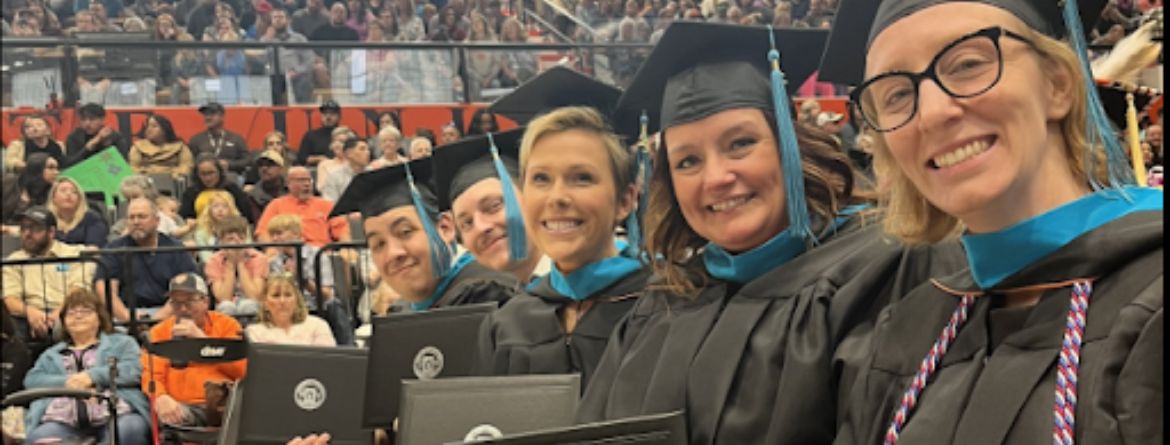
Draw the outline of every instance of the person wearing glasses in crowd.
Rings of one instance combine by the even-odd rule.
[[[114,332],[112,321],[101,300],[93,291],[86,288],[77,288],[70,291],[58,315],[62,329],[59,342],[42,353],[24,379],[25,388],[65,388],[97,391],[108,395],[110,386],[116,386],[118,400],[112,417],[106,401],[94,398],[85,400],[64,397],[38,399],[31,404],[25,416],[26,436],[24,443],[41,444],[89,438],[108,443],[108,422],[117,421],[117,444],[142,445],[149,443],[149,402],[138,386],[142,376],[142,364],[139,360],[140,347],[132,336]],[[116,377],[110,375],[109,359],[116,359]]]
[[[645,222],[646,255],[656,273],[646,293],[616,329],[580,404],[578,421],[589,422],[684,410],[690,444],[829,444],[836,436],[838,407],[867,351],[866,339],[875,314],[895,296],[924,280],[931,268],[945,268],[961,261],[951,248],[909,250],[884,238],[849,161],[827,132],[796,122],[789,95],[814,71],[828,32],[808,29],[783,30],[709,23],[677,22],[669,27],[619,102],[614,120],[624,134],[634,134],[643,111],[647,133],[661,130],[662,141],[655,150]]]
[[[1132,186],[1132,172],[1098,101],[1086,58],[1085,33],[1100,15],[1104,1],[848,1],[841,11],[839,48],[829,48],[826,64],[838,57],[839,77],[859,85],[851,94],[861,118],[875,133],[875,166],[888,183],[883,198],[886,232],[909,243],[935,243],[959,234],[967,257],[965,269],[935,277],[887,308],[877,321],[870,351],[846,407],[847,417],[836,443],[934,444],[1155,443],[1163,442],[1163,192]]]
[[[3,267],[3,292],[4,304],[13,318],[18,337],[27,340],[35,338],[49,339],[70,288],[87,286],[94,275],[96,267],[91,261],[42,265],[11,265]],[[83,247],[68,244],[56,240],[57,220],[47,208],[37,206],[28,209],[21,214],[19,220],[21,247],[6,258],[10,260],[62,258],[78,257]]]
[[[153,399],[159,420],[167,424],[187,426],[205,426],[208,422],[208,413],[205,408],[204,382],[236,381],[244,377],[247,363],[243,360],[218,364],[196,363],[176,364],[164,358],[144,352],[142,356],[143,368],[147,370],[143,375],[141,383],[143,390]],[[170,281],[166,296],[173,313],[149,330],[149,340],[152,344],[179,338],[214,338],[239,339],[242,331],[240,324],[231,316],[210,310],[211,299],[207,285],[203,279],[195,273],[186,272],[175,275]]]

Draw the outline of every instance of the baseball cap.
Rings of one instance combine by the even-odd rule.
[[[257,157],[257,162],[264,160],[270,161],[280,167],[284,167],[285,165],[284,157],[278,152],[274,150],[265,150]]]
[[[177,275],[170,281],[167,296],[169,297],[175,292],[179,291],[195,293],[204,296],[209,295],[207,284],[199,275],[189,272],[185,272]]]
[[[46,228],[52,227],[56,227],[57,224],[55,216],[44,206],[32,206],[24,211],[19,215],[20,219],[30,219],[42,225]]]
[[[198,110],[203,115],[215,113],[222,114],[226,111],[222,104],[215,102],[210,102],[201,106],[200,106]]]
[[[318,110],[323,113],[326,112],[341,112],[341,106],[337,102],[333,100],[329,100],[321,104]]]

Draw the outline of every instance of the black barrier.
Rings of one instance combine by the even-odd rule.
[[[367,267],[368,247],[366,241],[333,242],[324,246],[314,256],[314,287],[319,290],[330,287],[326,285],[323,272],[323,265],[330,267],[332,282],[332,297],[338,299],[346,310],[349,326],[356,327],[359,318],[360,302],[363,292],[372,291],[372,285],[366,280],[369,271]],[[324,308],[326,303],[326,292],[318,292],[317,308]]]
[[[250,248],[260,250],[271,248],[282,248],[293,247],[300,251],[304,242],[274,242],[266,243],[222,244],[207,246],[131,247],[82,251],[82,258],[97,258],[100,265],[108,258],[115,257],[122,262],[121,275],[117,277],[107,277],[106,295],[111,295],[112,285],[112,280],[117,279],[120,284],[133,282],[136,273],[131,262],[135,254],[184,253],[192,254],[193,259],[197,258],[195,252],[203,251],[229,249],[245,249]],[[138,300],[139,296],[132,292],[127,291],[120,285],[118,294],[130,313],[130,319],[126,324],[133,335],[138,336],[144,327],[154,323],[148,320],[140,320],[137,314]],[[295,259],[297,271],[295,275],[299,286],[304,290],[305,284],[303,273],[303,258],[298,254]],[[107,307],[112,311],[112,299],[107,298]],[[200,276],[204,276],[201,270],[197,270]]]

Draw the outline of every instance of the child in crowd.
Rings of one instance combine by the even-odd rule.
[[[204,192],[207,196],[203,206],[197,210],[197,218],[193,236],[194,245],[203,247],[217,245],[219,240],[216,235],[230,217],[237,217],[241,215],[235,204],[233,196],[228,192],[221,190],[209,190]],[[201,262],[207,262],[212,255],[213,250],[201,250],[197,253]],[[250,238],[246,237],[243,242],[250,242]]]
[[[213,253],[206,262],[205,269],[211,292],[216,302],[216,310],[225,314],[235,316],[252,316],[257,314],[269,271],[268,258],[261,252],[253,248],[236,248],[226,247]],[[229,215],[217,226],[215,234],[219,245],[224,246],[247,243],[250,231],[246,219],[238,215]]]

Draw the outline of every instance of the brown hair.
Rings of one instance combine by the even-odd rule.
[[[663,143],[659,145],[653,167],[647,208],[645,212],[646,246],[654,273],[664,279],[663,290],[693,297],[697,293],[696,278],[703,284],[708,278],[707,272],[699,262],[690,260],[708,242],[689,226],[677,204],[678,199],[674,191],[666,149],[667,143],[663,135]],[[826,132],[794,121],[798,143],[800,147],[807,205],[814,221],[832,221],[840,210],[847,206],[869,200],[868,196],[857,187],[857,177],[850,161],[839,147],[839,142]],[[772,129],[773,136],[778,134],[772,113],[761,110]]]
[[[67,313],[71,307],[89,307],[94,310],[99,319],[99,328],[98,336],[102,333],[110,334],[114,332],[113,325],[111,317],[104,306],[101,298],[91,289],[87,287],[74,287],[67,294],[61,307],[59,314],[59,319],[62,327],[64,327]],[[59,340],[65,342],[72,344],[73,340],[67,329],[62,328],[59,332]]]
[[[216,228],[215,235],[222,243],[222,238],[228,234],[240,234],[246,237],[249,233],[247,219],[238,215],[232,215],[225,218]]]
[[[292,290],[293,297],[296,301],[296,308],[293,313],[292,318],[292,323],[296,324],[304,322],[308,316],[308,310],[303,298],[303,294],[300,290],[293,274],[285,272],[281,272],[269,276],[266,282],[264,291],[260,302],[261,308],[258,314],[258,321],[268,326],[273,326],[272,318],[264,306],[270,290],[277,286],[286,286]]]
[[[875,173],[883,185],[879,191],[879,203],[885,214],[883,225],[885,232],[908,244],[921,244],[938,242],[958,235],[963,229],[961,222],[929,202],[902,172],[893,158],[883,134],[875,132],[873,156]],[[1063,71],[1069,78],[1069,84],[1072,100],[1069,112],[1060,123],[1061,131],[1068,151],[1064,154],[1069,161],[1068,167],[1074,178],[1086,184],[1090,183],[1090,175],[1085,168],[1085,148],[1088,144],[1086,138],[1087,92],[1080,70],[1077,55],[1066,43],[1046,36],[1032,29],[1026,29],[1022,34],[1032,42],[1034,48],[1047,72]],[[1102,183],[1108,183],[1103,150],[1097,148],[1094,152],[1094,165],[1100,167],[1091,175]],[[1103,137],[1114,137],[1110,134]]]

